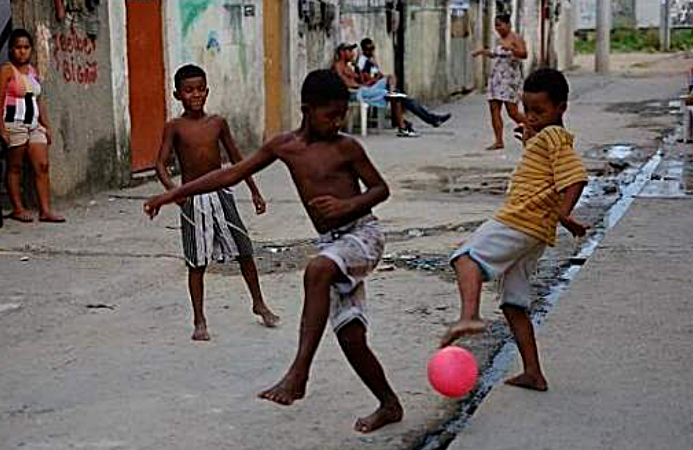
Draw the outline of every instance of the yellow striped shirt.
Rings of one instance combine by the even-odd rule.
[[[534,237],[550,245],[555,245],[556,229],[561,198],[560,192],[574,184],[587,181],[587,174],[579,157],[573,148],[574,136],[561,126],[548,126],[526,142],[525,149],[521,160],[513,173],[506,202],[495,214],[496,220],[512,228]]]

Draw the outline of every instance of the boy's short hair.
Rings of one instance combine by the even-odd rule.
[[[363,39],[362,39],[360,43],[360,46],[362,50],[367,47],[370,47],[374,45],[374,43],[372,39],[367,37]]]
[[[511,15],[506,13],[500,13],[495,16],[495,20],[498,20],[504,23],[509,24],[511,20]]]
[[[526,92],[535,93],[546,92],[552,102],[556,105],[568,101],[569,89],[568,83],[564,75],[559,70],[548,68],[543,68],[533,72],[528,76],[524,82],[523,89]]]
[[[301,91],[301,103],[313,106],[323,106],[330,102],[335,100],[342,101],[348,101],[350,96],[348,88],[344,82],[335,71],[327,69],[321,69],[310,72],[304,80]]]
[[[206,81],[206,74],[204,70],[200,67],[193,64],[186,64],[188,65],[181,66],[176,72],[174,76],[174,84],[177,91],[182,84],[184,80],[197,77],[202,77]]]

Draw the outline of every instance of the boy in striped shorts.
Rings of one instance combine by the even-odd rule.
[[[213,191],[221,187],[234,185],[278,160],[287,166],[307,213],[320,237],[318,243],[319,252],[307,265],[304,276],[305,293],[297,353],[292,364],[279,382],[259,394],[260,398],[282,405],[291,405],[305,396],[311,366],[328,320],[346,357],[356,373],[380,403],[372,414],[357,419],[353,427],[357,432],[368,433],[403,419],[403,407],[388,381],[384,369],[367,343],[366,278],[376,268],[384,249],[384,236],[372,209],[389,196],[389,188],[359,142],[339,132],[348,108],[349,90],[339,75],[330,70],[315,70],[305,78],[301,91],[303,120],[299,128],[274,137],[241,163],[232,167],[214,171],[190,183],[149,199],[144,204],[144,212],[153,218],[162,206],[179,201],[190,195]]]
[[[555,244],[558,221],[575,236],[583,236],[587,228],[569,216],[587,182],[587,174],[573,147],[573,135],[564,128],[562,119],[567,107],[569,87],[565,78],[558,70],[541,69],[528,76],[524,83],[523,101],[526,118],[523,137],[524,151],[521,159],[513,174],[505,203],[492,219],[483,224],[450,258],[456,274],[461,298],[461,317],[449,328],[440,345],[447,346],[461,336],[483,332],[486,326],[479,316],[480,291],[483,282],[498,279],[500,283],[501,307],[513,333],[525,368],[522,373],[505,381],[511,385],[541,391],[547,390],[548,386],[540,366],[532,322],[528,312],[533,296],[530,279],[545,248]]]
[[[253,258],[252,244],[236,207],[232,191],[228,187],[216,191],[189,197],[179,203],[181,210],[181,226],[184,255],[189,270],[188,285],[194,313],[194,327],[193,340],[209,340],[203,305],[204,290],[203,277],[207,265],[213,261],[225,262],[234,259],[238,260],[242,274],[252,297],[254,313],[260,316],[265,326],[275,326],[279,318],[271,312],[263,300],[256,267]],[[168,191],[176,187],[166,169],[175,150],[180,165],[182,180],[185,184],[221,167],[221,156],[218,145],[221,141],[231,161],[235,164],[243,159],[231,136],[228,124],[222,116],[205,114],[204,106],[209,92],[204,71],[195,65],[185,65],[177,71],[174,78],[175,86],[174,97],[182,103],[184,113],[166,124],[156,166],[157,176]],[[250,175],[245,180],[250,190],[257,214],[265,213],[265,202]]]

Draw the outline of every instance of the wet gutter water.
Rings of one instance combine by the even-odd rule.
[[[663,161],[665,152],[661,149],[641,166],[625,169],[618,178],[620,198],[608,208],[600,224],[580,246],[574,256],[570,257],[570,264],[560,268],[556,283],[552,284],[542,299],[544,305],[532,314],[532,319],[535,326],[542,324],[551,308],[577,275],[585,262],[594,252],[608,231],[621,219],[635,199],[639,197],[684,197],[685,193],[682,188],[683,161]],[[445,450],[463,429],[464,430],[473,414],[491,390],[505,375],[510,365],[516,359],[516,347],[513,338],[508,336],[503,342],[487,368],[481,373],[477,388],[467,397],[461,401],[454,416],[439,428],[423,437],[413,449],[417,450]],[[577,207],[592,200],[596,197],[603,196],[604,186],[608,181],[596,178],[589,182]],[[609,157],[618,159],[629,157],[633,148],[621,145],[616,145],[609,150]],[[668,164],[667,173],[662,182],[658,183],[663,177],[652,176],[663,162]],[[665,139],[664,144],[670,143]]]

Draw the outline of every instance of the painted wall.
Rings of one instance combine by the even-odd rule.
[[[38,0],[33,2],[13,2],[13,26],[27,28],[35,38],[35,64],[41,76],[45,100],[48,106],[48,114],[55,131],[54,141],[50,151],[52,189],[56,196],[79,193],[117,185],[123,181],[123,155],[116,151],[114,112],[112,105],[113,93],[109,22],[109,9],[104,1],[99,8],[99,30],[95,41],[87,36],[87,22],[80,12],[69,12],[66,18],[57,23],[53,11],[53,0]]]
[[[113,114],[113,134],[115,158],[119,165],[118,176],[118,186],[124,186],[130,183],[130,127],[128,74],[126,13],[125,2],[107,2],[108,12],[108,29],[110,37],[110,61],[111,65],[110,78],[113,93],[118,93],[110,98]]]
[[[168,93],[173,90],[173,76],[177,68],[186,63],[196,63],[206,70],[210,94],[207,103],[207,112],[220,114],[228,120],[234,137],[240,147],[247,151],[254,149],[261,143],[264,130],[264,76],[263,53],[262,0],[167,0],[165,6],[165,23]],[[179,115],[182,109],[172,96],[168,95],[168,108],[169,116]]]

